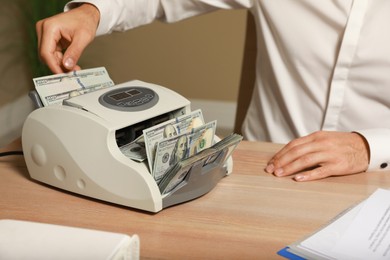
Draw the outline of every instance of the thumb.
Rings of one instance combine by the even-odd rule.
[[[82,53],[76,50],[73,50],[72,45],[65,51],[62,62],[62,64],[66,70],[71,71],[75,68]]]
[[[87,45],[89,44],[91,40],[81,36],[81,37],[78,38],[76,37],[66,50],[64,54],[62,62],[65,69],[70,71],[75,69],[77,66],[79,59]]]
[[[74,70],[75,67],[77,63],[77,59],[75,62],[75,59],[70,56],[65,59],[63,59],[63,65],[65,68],[65,69],[70,71]]]

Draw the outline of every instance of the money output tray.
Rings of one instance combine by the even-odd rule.
[[[145,162],[137,162],[128,158],[120,151],[119,147],[134,140],[146,128],[170,119],[190,112],[190,102],[179,94],[164,87],[140,81],[135,80],[85,94],[73,97],[64,101],[62,105],[47,106],[34,110],[27,118],[24,124],[22,134],[22,143],[26,164],[31,178],[58,188],[101,200],[147,211],[156,212],[173,205],[194,199],[211,191],[221,178],[232,172],[232,159],[222,162],[223,152],[211,164],[195,163],[182,183],[167,194],[162,195]]]

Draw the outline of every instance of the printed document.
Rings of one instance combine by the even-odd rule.
[[[390,190],[379,189],[367,199],[362,208],[333,250],[336,252],[343,252],[357,259],[390,259]]]
[[[287,250],[294,254],[310,259],[352,259],[356,260],[361,259],[379,260],[390,259],[390,190],[378,189],[372,195],[362,202],[347,211],[328,225],[302,241],[290,245]]]

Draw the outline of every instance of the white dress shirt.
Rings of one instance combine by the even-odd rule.
[[[244,136],[250,140],[259,140],[285,143],[293,139],[319,130],[340,131],[356,131],[365,137],[370,147],[370,161],[369,170],[385,169],[390,162],[390,29],[390,0],[384,0],[92,0],[75,2],[90,2],[100,10],[101,18],[97,35],[126,30],[149,23],[156,19],[172,22],[219,9],[230,9],[247,8],[254,16],[257,28],[257,42],[258,50],[255,88],[243,127]],[[73,7],[74,2],[66,5],[66,9]]]

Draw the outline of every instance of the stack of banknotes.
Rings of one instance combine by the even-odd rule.
[[[192,164],[201,160],[207,160],[203,163],[209,163],[211,158],[221,154],[222,151],[227,151],[224,161],[228,157],[242,139],[241,135],[233,134],[216,143],[214,139],[217,125],[216,121],[205,123],[201,110],[196,110],[191,113],[174,118],[149,128],[143,130],[143,134],[130,143],[123,145],[119,147],[122,153],[127,157],[138,162],[143,162],[147,163],[151,174],[154,178],[163,194],[168,193],[184,179]],[[97,68],[75,71],[70,73],[47,76],[33,79],[37,91],[41,101],[44,106],[61,105],[64,100],[75,96],[85,94],[100,89],[115,86],[109,75],[104,67]]]
[[[158,185],[163,195],[171,191],[185,179],[193,164],[203,160],[203,165],[212,164],[217,157],[223,153],[223,159],[218,161],[222,165],[231,154],[237,145],[242,140],[242,136],[237,134],[232,134],[217,142],[215,140],[216,120],[205,124],[201,110],[196,110],[190,113],[167,121],[143,130],[143,134],[133,142],[120,147],[123,154],[132,159],[138,161],[142,161],[147,160],[150,171]]]
[[[64,99],[83,94],[107,87],[114,86],[114,83],[104,67],[100,67],[98,68],[88,69],[67,73],[41,77],[33,79],[34,84],[42,103],[44,106],[55,105],[61,105]]]
[[[133,142],[120,147],[123,154],[132,159],[138,161],[142,161],[147,160],[150,172],[158,183],[169,168],[181,160],[189,157],[209,147],[214,143],[214,139],[216,128],[216,120],[205,124],[201,110],[197,110],[188,114],[166,121],[154,126],[143,130],[143,134]]]
[[[199,164],[203,167],[213,164],[223,165],[232,153],[238,144],[242,140],[242,136],[237,134],[233,133],[210,147],[203,150],[196,154],[192,156],[177,162],[174,166],[168,169],[164,174],[161,180],[158,184],[160,190],[162,195],[167,194],[180,185],[190,172],[195,164]]]

